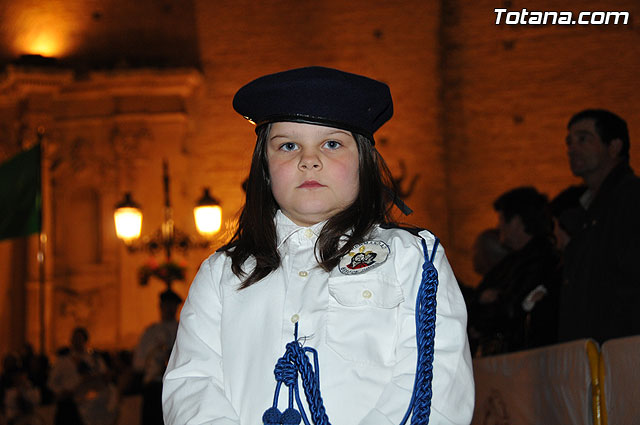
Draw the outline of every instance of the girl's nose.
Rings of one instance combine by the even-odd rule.
[[[298,168],[301,170],[320,170],[322,167],[322,163],[320,159],[317,154],[313,153],[308,153],[302,155],[300,159]]]

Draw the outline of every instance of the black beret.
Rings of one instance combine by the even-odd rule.
[[[373,133],[392,117],[393,106],[389,87],[384,83],[363,76],[325,67],[305,67],[263,76],[243,86],[234,96],[233,105],[235,110],[258,127],[271,122],[288,121],[325,125],[350,131],[363,135],[373,141]]]

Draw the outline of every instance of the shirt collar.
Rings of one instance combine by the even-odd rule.
[[[303,227],[296,224],[279,210],[276,211],[275,220],[277,235],[277,246],[278,248],[293,234],[301,230],[309,230],[313,232],[315,238],[318,237],[326,221],[317,223],[310,227]]]

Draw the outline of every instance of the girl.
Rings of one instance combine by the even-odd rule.
[[[348,425],[396,425],[410,417],[413,424],[462,424],[471,422],[474,395],[470,356],[466,334],[466,309],[450,266],[436,238],[427,231],[409,231],[388,225],[392,195],[389,172],[374,146],[373,133],[392,116],[391,94],[384,83],[334,69],[309,67],[263,76],[240,89],[234,99],[234,109],[256,124],[257,139],[248,182],[246,202],[233,240],[205,261],[195,278],[181,314],[176,343],[164,378],[163,403],[166,424],[260,425],[306,423]]]

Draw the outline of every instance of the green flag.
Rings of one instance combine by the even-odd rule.
[[[41,228],[41,190],[40,143],[0,164],[0,240],[28,235],[39,232]]]

